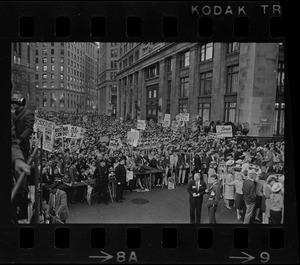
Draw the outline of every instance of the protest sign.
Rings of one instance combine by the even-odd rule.
[[[74,126],[70,126],[69,129],[69,133],[67,137],[69,138],[73,138],[78,139],[80,138],[81,127]]]
[[[58,139],[63,137],[63,126],[59,125],[61,126],[56,126],[55,129],[55,139]]]
[[[162,126],[165,128],[170,127],[170,121],[166,120],[163,120],[162,122]]]
[[[164,121],[168,121],[171,122],[171,115],[169,114],[165,114]]]
[[[180,122],[181,121],[188,122],[189,120],[189,113],[181,113],[179,117]]]
[[[70,128],[70,125],[63,125],[63,137],[68,137]]]
[[[137,129],[144,130],[146,129],[146,121],[144,120],[137,120]]]
[[[216,128],[216,133],[218,138],[229,137],[233,137],[232,130],[232,126],[228,125],[217,125]]]
[[[36,132],[41,131],[43,134],[43,150],[47,151],[52,152],[53,148],[54,141],[55,135],[55,123],[50,121],[35,117],[35,121],[33,128],[34,126],[34,131]]]
[[[138,141],[140,137],[139,131],[134,131],[132,130],[128,132],[127,135],[127,140],[130,145],[132,145],[136,142],[134,141]]]

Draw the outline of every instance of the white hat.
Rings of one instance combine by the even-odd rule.
[[[243,163],[242,162],[242,161],[243,160],[239,159],[234,163],[239,164]]]
[[[250,164],[246,162],[247,163],[243,163],[242,166],[243,169],[248,169]]]
[[[226,164],[228,166],[232,166],[234,164],[234,160],[231,159],[227,161]]]
[[[282,186],[282,184],[278,182],[275,182],[272,187],[271,190],[274,194],[275,193],[281,190]]]

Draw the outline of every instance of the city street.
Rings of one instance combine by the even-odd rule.
[[[79,203],[72,205],[69,209],[70,216],[67,221],[69,224],[74,223],[183,223],[189,223],[189,195],[187,191],[187,184],[186,184],[173,190],[163,189],[160,187],[153,187],[151,191],[145,192],[135,192],[125,191],[124,194],[125,200],[121,203],[110,203],[106,205],[103,203],[97,204],[96,200],[93,200],[91,207],[85,203]],[[221,199],[216,214],[217,223],[241,223],[243,222],[236,219],[236,214],[235,209],[229,210],[225,208],[224,201]],[[206,195],[203,200],[201,223],[208,223],[208,219],[207,208],[205,207],[206,199]],[[144,204],[137,204],[131,201],[135,199],[142,199],[138,201],[148,202]]]

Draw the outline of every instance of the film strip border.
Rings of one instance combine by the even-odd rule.
[[[0,18],[0,30],[3,36],[9,36],[11,40],[20,40],[28,41],[43,38],[44,41],[51,40],[69,41],[73,40],[100,41],[104,40],[125,41],[149,40],[154,41],[204,41],[216,40],[221,41],[282,41],[283,32],[282,7],[278,1],[247,2],[229,1],[206,1],[202,2],[192,1],[176,1],[168,2],[164,1],[150,2],[142,1],[82,2],[71,1],[67,2],[35,2],[29,1],[25,3],[9,2],[0,3],[2,14]]]
[[[141,230],[141,225],[113,225],[108,226],[91,225],[87,226],[71,225],[70,227],[60,226],[45,227],[44,225],[34,227],[20,227],[9,233],[1,233],[0,245],[2,250],[1,261],[11,261],[24,263],[40,261],[51,263],[61,262],[68,263],[92,262],[121,263],[137,262],[142,263],[158,263],[164,261],[172,263],[239,263],[243,262],[268,263],[280,263],[284,261],[294,263],[298,260],[291,260],[295,255],[292,245],[293,230],[280,227],[257,226],[249,232],[247,227],[217,226],[213,227],[190,225],[143,225]]]

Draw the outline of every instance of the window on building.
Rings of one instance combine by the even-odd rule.
[[[47,94],[45,93],[43,93],[43,107],[46,107],[47,105]]]
[[[64,75],[62,74],[60,74],[60,79],[63,80],[64,79]]]
[[[39,79],[39,75],[37,74],[35,74],[35,79],[38,80]]]
[[[60,71],[64,71],[64,66],[60,66]]]
[[[179,113],[184,113],[187,108],[188,108],[188,104],[186,103],[179,103]]]
[[[47,79],[47,74],[43,74],[42,76],[42,80],[43,78],[44,80]]]
[[[237,108],[237,97],[235,96],[231,97],[225,97],[224,104],[224,121],[227,122],[231,122],[235,123],[236,122]]]
[[[51,74],[51,80],[54,80],[54,74]]]
[[[281,102],[282,103],[275,103],[275,108],[274,125],[274,135],[284,135],[284,131],[285,115],[285,103]]]
[[[129,62],[129,67],[132,63],[133,65],[133,55],[129,56],[128,60]]]
[[[54,55],[54,49],[51,49],[51,55]]]
[[[54,88],[54,82],[51,82],[51,88]]]
[[[125,69],[127,66],[127,60],[126,58],[123,62],[123,65]]]
[[[284,62],[280,62],[278,63],[277,80],[277,92],[283,93],[284,91],[284,81],[285,77],[284,66]]]
[[[111,69],[116,69],[117,67],[117,61],[116,60],[112,60],[111,63]]]
[[[170,114],[171,110],[171,104],[169,103],[167,103],[166,108],[166,114]]]
[[[46,82],[42,82],[42,86],[43,88],[47,88],[47,83]]]
[[[64,63],[64,58],[62,56],[60,59],[60,63],[64,64],[62,63]]]
[[[179,59],[180,69],[186,67],[190,66],[189,65],[190,55],[190,51],[185,51],[187,52],[182,53],[179,55]]]
[[[35,63],[39,63],[38,57],[36,58],[35,59]]]
[[[47,71],[47,66],[43,66],[43,68],[42,68],[44,72]]]
[[[209,103],[203,103],[199,102],[198,105],[198,113],[199,115],[202,119],[202,121],[210,121],[211,104]]]
[[[171,80],[168,80],[167,85],[167,98],[170,99],[171,97]]]
[[[65,106],[65,93],[60,93],[59,103],[60,102],[59,104],[60,108],[64,108]]]
[[[117,93],[117,85],[112,85],[111,88],[111,93]]]
[[[50,93],[50,107],[55,107],[56,99],[54,93]]]
[[[54,42],[51,42],[51,46],[54,46]]]
[[[133,76],[131,75],[128,76],[128,81],[130,86],[133,85]]]
[[[185,78],[180,78],[180,96],[181,98],[188,97],[189,95],[189,78],[187,77]]]
[[[35,71],[38,71],[39,70],[39,66],[37,64],[35,67]]]
[[[135,53],[135,61],[138,61],[139,59],[139,51],[138,49]]]
[[[61,49],[60,54],[63,55],[64,55],[64,49]]]
[[[172,71],[172,58],[168,58],[167,60],[166,58],[166,65],[167,73],[173,72]]]
[[[55,67],[54,65],[51,65],[51,71],[54,71]]]
[[[64,46],[64,42],[61,42],[61,46]]]
[[[60,82],[60,88],[64,88],[64,83],[62,82]]]
[[[211,94],[212,86],[212,80],[213,72],[211,71],[203,73],[200,74],[200,91],[199,95],[202,96],[210,95]]]
[[[235,93],[238,91],[239,77],[239,66],[237,65],[233,65],[235,66],[231,66],[227,67],[227,80],[226,93]]]
[[[233,43],[228,43],[226,44],[227,46],[226,52],[229,53],[231,53],[236,52],[240,50],[240,43],[238,42],[231,42]]]
[[[42,59],[42,63],[47,63],[47,57],[43,57]]]
[[[47,49],[42,49],[42,55],[46,56],[47,54]]]
[[[39,83],[35,83],[35,87],[38,88],[39,88]]]
[[[145,79],[148,79],[153,78],[157,76],[159,76],[159,64],[157,63],[145,69]]]
[[[39,52],[37,48],[35,51],[35,55],[38,56],[39,54]]]
[[[46,42],[43,42],[42,45],[44,47],[48,46],[47,45]]]
[[[156,99],[158,96],[158,86],[157,84],[155,85],[151,85],[146,87],[147,94],[147,98],[148,100],[152,99]]]
[[[201,45],[200,48],[200,59],[201,63],[203,61],[209,60],[213,58],[213,43],[206,43],[208,44]]]
[[[54,57],[51,57],[51,63],[54,63]]]

